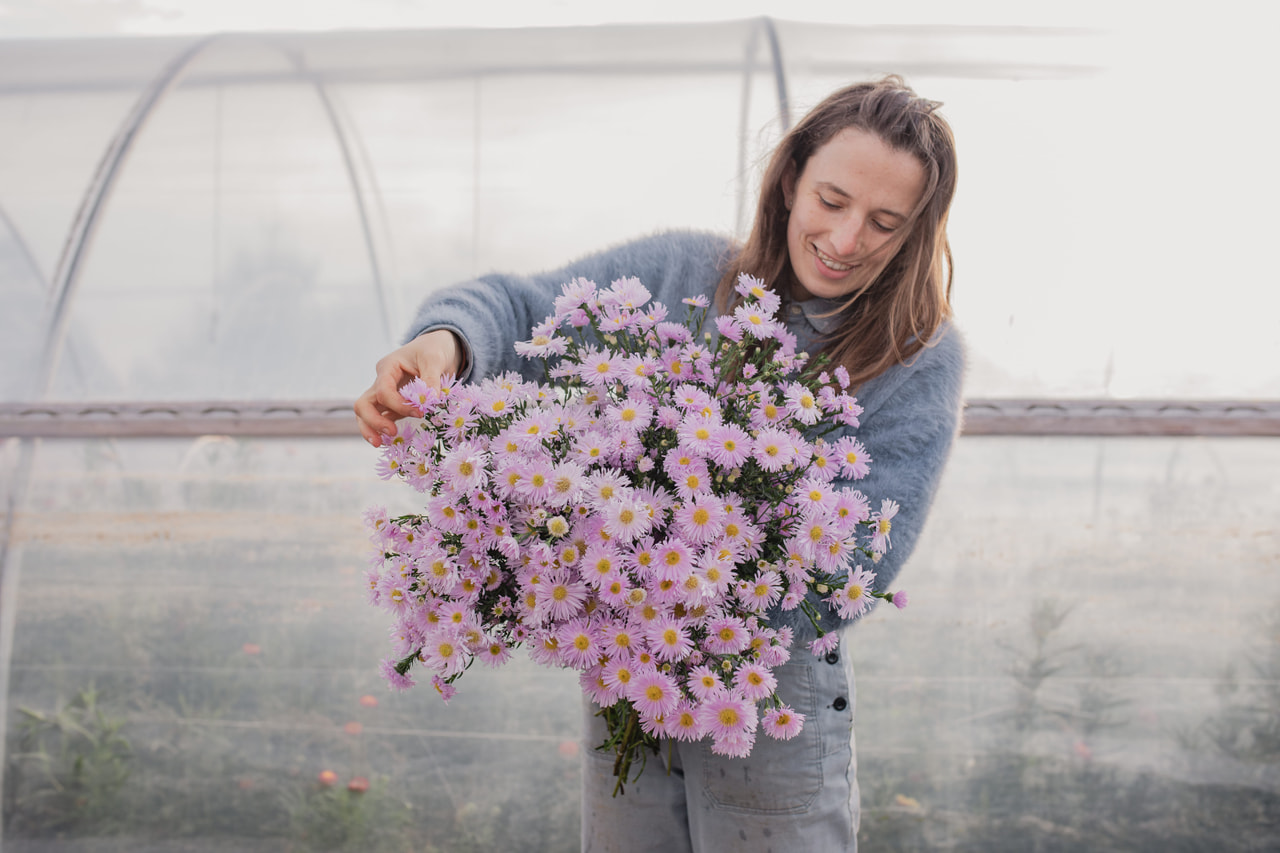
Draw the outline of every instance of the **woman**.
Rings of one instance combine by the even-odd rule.
[[[363,436],[375,447],[395,431],[394,418],[411,414],[396,390],[415,375],[434,383],[445,373],[477,378],[512,369],[536,380],[540,365],[516,357],[512,345],[549,314],[562,284],[579,275],[605,285],[622,276],[638,276],[656,300],[672,306],[692,294],[714,295],[721,312],[731,307],[738,273],[747,272],[768,282],[783,300],[780,316],[798,340],[797,350],[826,353],[849,372],[864,411],[856,433],[874,459],[869,475],[855,485],[872,499],[893,498],[903,506],[892,522],[891,549],[874,567],[878,590],[888,586],[916,541],[958,426],[963,348],[949,320],[951,272],[945,225],[957,178],[953,135],[933,103],[918,97],[897,76],[836,91],[811,111],[780,143],[766,172],[753,229],[741,247],[713,234],[660,234],[590,256],[554,272],[531,276],[492,275],[433,295],[421,307],[408,344],[378,362],[376,382],[354,404]],[[596,851],[855,851],[859,811],[853,738],[854,685],[845,630],[834,633],[841,645],[816,658],[806,648],[816,635],[807,620],[777,610],[772,619],[795,628],[794,658],[776,671],[780,697],[807,718],[800,737],[786,743],[762,737],[746,760],[715,756],[705,742],[675,743],[620,797],[612,798],[612,758],[590,749],[603,741],[603,724],[588,712],[583,801],[583,849]]]

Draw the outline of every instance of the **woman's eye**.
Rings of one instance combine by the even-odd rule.
[[[879,221],[872,220],[872,225],[878,230],[883,233],[892,233],[895,229],[891,226],[885,224]]]
[[[832,210],[839,210],[839,205],[830,201],[826,197],[819,196],[820,203],[826,208]]]

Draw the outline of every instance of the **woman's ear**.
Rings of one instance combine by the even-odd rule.
[[[784,198],[785,206],[787,210],[791,210],[793,206],[795,198],[796,182],[796,172],[794,162],[788,162],[784,168],[780,184]]]

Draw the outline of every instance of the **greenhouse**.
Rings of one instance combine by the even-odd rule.
[[[580,690],[575,672],[539,667],[520,653],[501,671],[474,667],[448,705],[429,687],[392,693],[380,674],[390,621],[365,600],[366,508],[415,511],[416,492],[376,475],[377,453],[359,438],[351,407],[425,295],[492,270],[540,271],[639,235],[679,228],[745,235],[765,157],[792,122],[838,85],[893,72],[942,105],[960,144],[961,182],[951,222],[957,319],[969,347],[965,421],[921,541],[902,576],[912,606],[876,609],[854,629],[862,850],[1270,850],[1280,846],[1280,353],[1269,243],[1276,214],[1252,214],[1227,235],[1213,221],[1183,238],[1171,163],[1212,148],[1213,128],[1167,128],[1174,90],[1195,72],[1132,62],[1113,33],[1048,27],[830,26],[762,18],[718,23],[526,29],[423,30],[0,41],[0,586],[3,851],[573,851],[579,844]],[[1219,195],[1189,207],[1221,214],[1276,174],[1260,143],[1246,137],[1213,163]],[[1130,96],[1162,73],[1170,84],[1135,107]],[[1160,146],[1126,129],[1147,120],[1160,127]]]

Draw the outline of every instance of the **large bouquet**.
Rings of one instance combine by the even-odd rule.
[[[873,573],[857,563],[861,556],[874,563],[888,546],[896,504],[886,499],[875,512],[860,491],[835,487],[834,480],[865,477],[871,460],[857,439],[847,434],[861,412],[841,366],[828,373],[795,350],[795,339],[775,317],[780,299],[756,279],[743,275],[736,286],[742,303],[699,338],[709,303],[704,297],[686,299],[685,323],[674,322],[637,279],[620,279],[604,290],[581,278],[566,284],[551,315],[515,348],[524,357],[544,359],[547,383],[534,385],[511,373],[466,386],[446,377],[438,389],[413,380],[401,392],[423,416],[404,420],[379,459],[379,475],[403,480],[425,495],[425,513],[391,518],[384,509],[366,515],[377,553],[367,577],[370,600],[394,614],[394,657],[382,666],[392,686],[407,689],[422,666],[446,701],[455,693],[454,682],[477,660],[498,667],[523,643],[541,665],[573,668],[607,722],[619,787],[659,737],[693,740],[711,736],[714,753],[747,756],[759,730],[780,740],[795,737],[805,718],[778,699],[773,668],[789,660],[792,630],[771,624],[770,609],[802,610],[817,630],[810,651],[823,655],[839,642],[833,626],[864,611],[874,597],[905,605],[905,594],[873,591]]]

